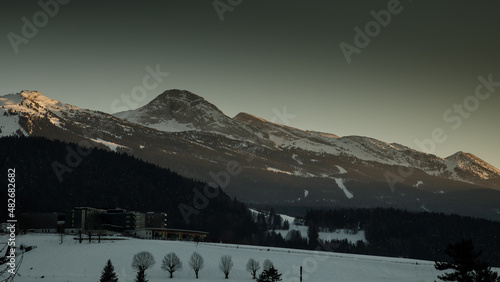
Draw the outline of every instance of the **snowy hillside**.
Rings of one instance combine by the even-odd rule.
[[[234,265],[228,279],[232,281],[252,281],[251,276],[244,268],[249,258],[254,258],[262,264],[265,259],[270,259],[282,275],[283,281],[298,281],[299,265],[303,266],[303,281],[321,282],[330,281],[434,281],[439,273],[433,268],[433,262],[391,258],[283,249],[252,246],[243,246],[218,244],[169,241],[158,241],[134,239],[109,241],[102,243],[92,243],[84,242],[80,244],[69,236],[65,236],[64,243],[59,245],[59,235],[30,234],[17,237],[17,243],[38,247],[33,250],[25,253],[16,282],[39,281],[68,282],[98,281],[101,272],[107,260],[111,259],[120,281],[126,282],[135,280],[135,271],[130,267],[133,255],[142,251],[149,251],[154,255],[156,262],[152,269],[146,270],[147,278],[151,282],[168,280],[167,273],[160,268],[163,256],[170,252],[175,252],[183,262],[183,269],[174,273],[174,280],[185,281],[224,281],[224,277],[218,268],[220,257],[224,255],[231,255]],[[188,265],[189,256],[196,251],[204,257],[205,266],[200,272],[200,278],[196,280],[193,272]],[[3,235],[0,240],[4,245],[7,237]]]
[[[361,230],[354,234],[348,230],[343,229],[332,232],[321,232],[323,231],[318,232],[319,238],[321,240],[329,241],[332,240],[342,240],[347,239],[350,243],[355,244],[359,241],[367,242],[365,236],[365,231]],[[276,230],[275,232],[279,233],[285,238],[290,230],[295,230],[300,231],[303,238],[307,238],[308,226],[298,226],[291,224],[289,230]]]
[[[25,91],[0,97],[0,136],[35,136],[75,143],[85,147],[94,147],[126,154],[174,171],[187,177],[209,182],[216,181],[232,197],[258,204],[287,204],[324,207],[341,206],[364,207],[388,206],[413,210],[427,210],[439,212],[451,212],[496,219],[498,206],[494,200],[500,197],[500,171],[472,154],[458,154],[445,159],[400,145],[362,136],[339,136],[329,133],[303,130],[273,123],[251,115],[242,113],[233,118],[227,116],[214,105],[187,90],[166,90],[143,107],[113,115],[101,112],[83,109],[51,99],[36,91]],[[228,164],[239,164],[233,173],[228,173]],[[466,198],[456,193],[461,191],[472,191]],[[485,189],[496,189],[495,195]],[[481,202],[480,208],[475,202]]]
[[[241,124],[227,116],[214,105],[210,103],[203,98],[186,90],[178,90],[174,89],[166,91],[144,106],[137,109],[116,113],[113,115],[119,118],[162,131],[167,132],[204,131],[213,133],[223,135],[232,139],[249,140],[261,139],[258,136],[243,124]]]
[[[368,242],[365,237],[365,231],[361,230],[353,234],[353,232],[349,230],[345,229],[341,229],[333,232],[324,232],[322,231],[318,232],[319,239],[324,241],[339,240],[347,240],[351,243],[355,244],[359,241]],[[307,239],[308,233],[308,226],[302,225],[298,225],[294,223],[295,217],[290,216],[282,214],[278,214],[283,222],[288,221],[289,225],[289,230],[276,229],[275,232],[280,234],[284,239],[291,230],[295,230],[300,232],[303,238]],[[253,208],[249,210],[256,216],[261,213]],[[265,218],[269,221],[269,216]],[[271,230],[268,231],[271,232]]]
[[[472,154],[467,154],[460,152],[446,158],[442,158],[415,150],[403,145],[395,143],[390,144],[380,140],[362,136],[346,136],[340,137],[334,134],[302,130],[270,122],[246,113],[240,113],[234,119],[260,132],[275,144],[276,148],[287,149],[298,149],[319,154],[349,157],[360,160],[382,164],[417,168],[429,174],[472,183],[483,180],[494,179],[500,177],[500,171]],[[462,172],[457,174],[457,167]],[[315,174],[311,170],[310,174],[304,173],[306,175]],[[455,156],[460,155],[461,159]],[[349,198],[350,194],[346,193]]]

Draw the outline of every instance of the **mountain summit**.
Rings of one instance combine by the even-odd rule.
[[[163,131],[171,132],[175,132],[197,130],[209,120],[212,122],[220,118],[223,114],[218,108],[201,97],[188,91],[175,89],[166,91],[144,106],[134,110],[125,111],[113,114],[117,117]]]
[[[227,116],[218,108],[201,97],[191,92],[184,90],[173,89],[165,91],[149,103],[138,109],[115,113],[114,116],[128,121],[166,132],[204,131],[222,135],[231,138],[253,140],[260,139],[248,127],[234,120]]]
[[[363,207],[378,206],[398,207],[416,210],[455,211],[479,216],[492,215],[500,216],[498,207],[500,184],[500,170],[471,154],[459,152],[445,159],[400,145],[362,136],[338,136],[334,134],[303,130],[274,123],[246,113],[241,113],[231,118],[200,96],[185,90],[168,90],[140,108],[111,115],[106,113],[83,109],[50,99],[35,91],[25,91],[0,97],[0,136],[18,135],[29,136],[39,136],[125,153],[172,170],[186,176],[210,182],[222,187],[228,194],[253,203],[316,207],[349,206]],[[72,177],[69,173],[59,173],[59,178]],[[484,205],[480,207],[470,201],[481,201]]]

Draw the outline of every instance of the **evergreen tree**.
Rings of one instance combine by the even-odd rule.
[[[309,246],[312,248],[316,247],[319,237],[319,233],[318,226],[314,224],[310,224],[308,227],[308,232]]]
[[[146,277],[145,270],[140,269],[137,273],[136,280],[135,278],[134,282],[148,282],[148,280],[146,280]]]
[[[289,222],[288,220],[285,220],[283,224],[283,229],[285,230],[289,230],[290,227]]]
[[[483,264],[480,268],[480,270],[475,271],[474,276],[475,281],[480,282],[500,282],[500,277],[497,273],[492,271],[490,267],[484,263]]]
[[[282,281],[281,276],[283,275],[278,273],[277,269],[274,268],[274,266],[272,266],[268,269],[263,271],[259,276],[256,281],[259,282],[269,282]]]
[[[438,278],[444,281],[469,281],[473,282],[477,281],[486,282],[496,282],[500,280],[497,273],[491,271],[491,269],[487,263],[478,261],[479,256],[482,254],[482,251],[476,251],[473,244],[472,240],[462,240],[454,244],[449,244],[444,252],[454,261],[450,262],[435,262],[435,268],[442,271],[450,269],[454,270],[454,272],[448,273],[438,276]]]
[[[112,261],[108,259],[107,263],[104,268],[101,274],[100,281],[101,282],[117,282],[118,280],[116,273],[114,271],[114,267],[111,262]]]

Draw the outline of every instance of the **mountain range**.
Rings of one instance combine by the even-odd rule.
[[[226,115],[214,105],[197,95],[185,90],[167,90],[141,108],[112,114],[85,109],[51,99],[36,91],[25,91],[0,97],[0,136],[38,136],[70,142],[79,143],[81,147],[96,147],[129,155],[177,172],[182,175],[201,180],[220,186],[226,193],[250,204],[279,206],[289,209],[303,209],[311,207],[390,207],[441,212],[451,212],[500,220],[500,170],[470,153],[460,152],[444,158],[418,151],[403,145],[361,136],[340,136],[330,133],[303,130],[274,123],[246,113],[240,113],[232,118]],[[72,175],[66,170],[53,170],[62,182]]]

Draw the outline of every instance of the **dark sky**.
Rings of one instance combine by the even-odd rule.
[[[58,11],[44,18],[44,11],[37,1],[4,1],[0,13],[1,95],[18,92],[23,89],[38,90],[48,97],[81,107],[109,112],[142,106],[167,89],[187,89],[205,98],[230,116],[245,112],[303,129],[330,132],[341,136],[350,135],[370,136],[388,142],[396,142],[445,157],[460,150],[473,153],[500,168],[500,135],[499,126],[500,86],[495,86],[496,81],[500,82],[500,1],[355,1],[231,0],[238,5],[223,13],[222,21],[211,1],[74,1],[58,5]],[[133,91],[141,88],[148,68],[157,68],[169,73],[149,89],[129,106],[121,101],[121,95],[130,96]],[[340,47],[341,42],[355,47],[356,27],[364,31],[368,24],[370,42],[351,55],[349,64]],[[430,138],[436,128],[441,128],[441,136],[435,146],[422,149],[417,142]],[[33,24],[35,15],[37,33],[23,35],[24,17]],[[494,82],[488,87],[480,87],[481,99],[474,95],[480,76]],[[385,25],[375,24],[372,12],[392,15]],[[281,119],[284,109],[295,118]],[[229,4],[229,0],[221,0],[217,3]]]

